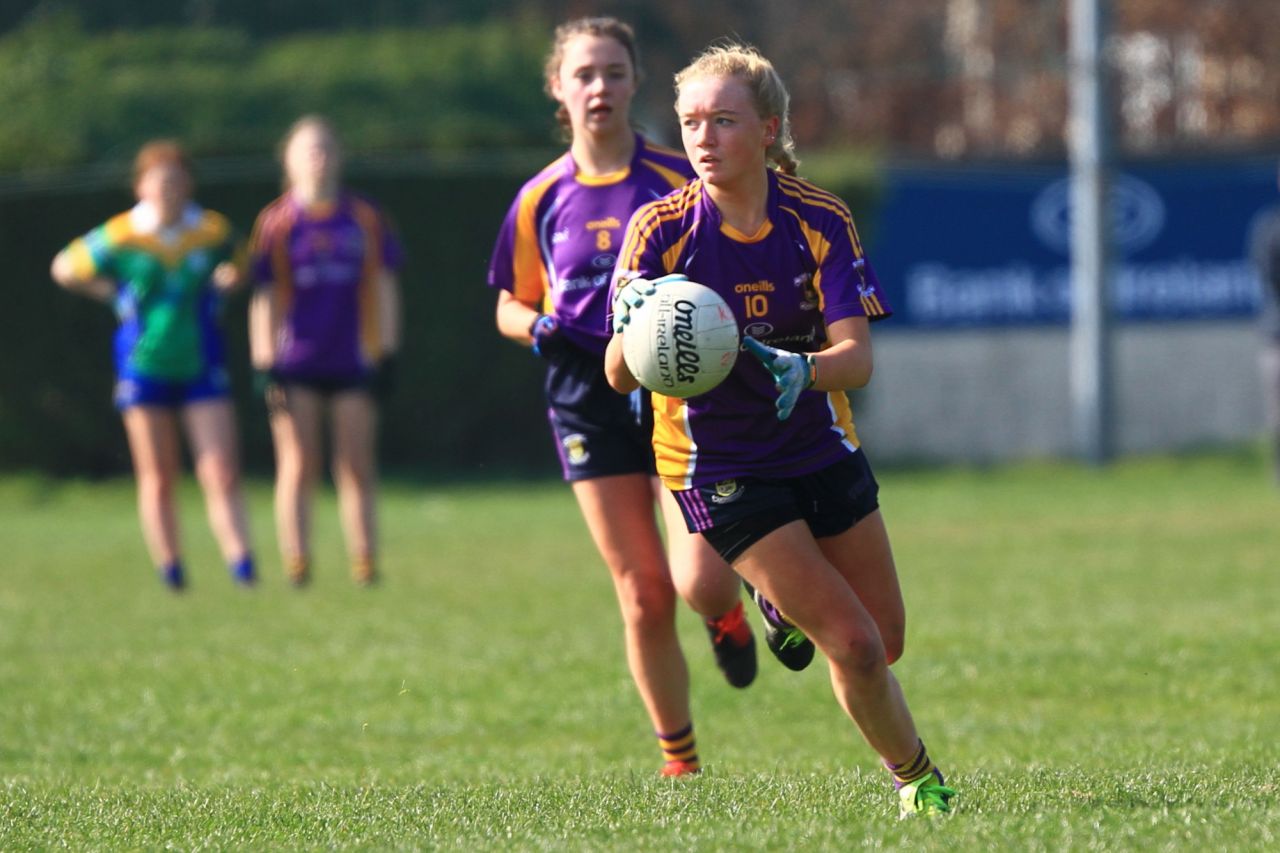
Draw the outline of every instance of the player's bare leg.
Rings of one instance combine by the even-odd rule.
[[[874,512],[844,533],[815,542],[805,522],[793,522],[773,532],[749,548],[735,564],[737,570],[789,616],[827,656],[835,697],[889,770],[899,794],[901,815],[947,812],[955,792],[946,786],[918,735],[900,685],[888,665],[902,653],[904,620],[900,592],[885,528],[879,512]]]
[[[676,596],[653,511],[653,499],[649,478],[642,474],[629,474],[573,482],[573,490],[594,541],[611,574],[623,619],[627,661],[643,702],[657,733],[680,733],[690,725],[689,676],[677,635],[675,621]]]
[[[738,572],[788,615],[828,658],[832,683],[836,697],[873,749],[886,760],[897,765],[908,760],[920,742],[900,688],[888,667],[886,649],[875,620],[861,602],[846,578],[831,564],[803,522],[797,521],[781,527],[750,547],[734,564]]]
[[[904,649],[906,616],[905,608],[887,531],[880,511],[876,510],[861,520],[852,528],[837,536],[817,540],[818,546],[830,563],[843,575],[860,602],[875,622],[886,652],[886,662],[892,664],[901,657]]]
[[[338,496],[341,519],[351,563],[353,579],[364,585],[376,580],[376,490],[377,486],[376,445],[377,409],[371,396],[363,390],[335,395],[331,403],[331,420],[333,448],[332,470]]]
[[[717,664],[731,685],[745,688],[754,680],[757,668],[754,640],[742,606],[740,578],[700,534],[689,533],[679,506],[670,492],[655,480],[655,486],[664,519],[671,576],[678,592],[694,611],[701,615],[710,635]]]
[[[275,509],[278,543],[287,576],[297,585],[308,581],[309,563],[309,536],[311,505],[322,464],[322,418],[324,402],[320,395],[307,389],[294,386],[287,389],[277,388],[271,392],[277,397],[272,403],[270,421],[276,460]]]
[[[227,562],[235,579],[243,583],[252,583],[254,578],[248,529],[240,477],[237,436],[232,404],[225,400],[210,400],[193,403],[184,408],[182,415],[193,457],[196,474],[204,493],[207,516],[223,557]]]
[[[165,407],[133,406],[124,410],[122,415],[136,477],[139,518],[145,542],[152,560],[170,585],[179,589],[183,584],[175,492],[181,461],[177,423],[174,414]]]

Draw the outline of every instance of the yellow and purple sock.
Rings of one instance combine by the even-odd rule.
[[[285,568],[285,573],[289,582],[295,586],[302,586],[309,582],[310,574],[310,562],[307,556],[298,555],[287,558]]]
[[[901,788],[906,785],[932,773],[936,776],[940,784],[945,784],[942,775],[932,762],[922,741],[919,741],[917,750],[911,759],[900,764],[893,764],[886,760],[882,761],[892,775],[895,788]]]
[[[693,772],[700,768],[692,721],[687,726],[674,733],[669,734],[657,733],[658,741],[667,765],[678,763],[685,765],[686,772]]]

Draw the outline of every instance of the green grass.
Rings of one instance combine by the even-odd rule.
[[[1280,841],[1278,638],[1280,503],[1259,454],[1249,450],[1124,462],[1101,472],[1048,462],[1001,469],[881,470],[882,498],[906,593],[910,621],[907,656],[896,667],[927,743],[962,795],[960,811],[950,820],[899,822],[883,771],[832,700],[822,665],[796,675],[765,659],[755,686],[735,692],[720,680],[698,621],[681,612],[705,775],[675,782],[657,778],[657,751],[624,665],[612,592],[566,489],[559,484],[387,486],[383,507],[386,583],[369,591],[348,583],[331,497],[317,506],[316,583],[301,594],[284,586],[271,552],[269,490],[255,483],[249,495],[267,577],[255,592],[234,589],[214,551],[194,488],[181,494],[193,586],[185,597],[169,596],[148,572],[128,481],[94,484],[11,477],[0,488],[0,848],[376,848],[649,850],[996,849],[1274,849]]]

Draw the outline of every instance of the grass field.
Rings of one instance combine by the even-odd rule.
[[[1280,495],[1267,483],[1259,453],[1246,451],[1129,461],[1100,472],[1051,463],[987,470],[882,470],[882,500],[904,583],[910,620],[907,654],[897,667],[930,750],[961,792],[960,811],[948,820],[899,822],[885,775],[831,697],[823,665],[793,675],[765,657],[757,684],[736,692],[719,679],[701,628],[686,609],[680,623],[693,675],[699,743],[708,770],[700,779],[660,780],[656,748],[623,663],[616,606],[566,489],[557,483],[459,486],[389,484],[383,502],[386,583],[368,591],[348,583],[331,498],[317,507],[316,583],[303,593],[285,587],[273,556],[268,489],[255,483],[250,498],[267,577],[252,593],[233,588],[215,554],[194,489],[182,493],[192,587],[182,598],[169,595],[148,573],[128,481],[93,484],[12,477],[0,490],[0,848],[376,848],[649,850],[1000,849],[1275,849],[1280,842],[1280,693]]]

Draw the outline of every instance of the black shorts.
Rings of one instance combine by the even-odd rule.
[[[878,486],[864,453],[859,450],[845,458],[813,473],[782,479],[746,477],[674,492],[690,532],[700,532],[723,559],[730,564],[751,546],[775,530],[793,521],[804,520],[815,538],[825,538],[845,532],[878,508]]]
[[[628,395],[620,394],[609,385],[604,373],[603,358],[570,344],[560,348],[549,358],[545,384],[549,420],[557,448],[565,481],[575,481],[631,473],[654,475],[656,471],[651,441],[652,410],[647,392],[638,391]]]
[[[272,372],[275,383],[286,389],[296,387],[308,390],[327,398],[335,395],[352,391],[370,391],[372,377],[368,374],[334,377],[293,376]]]
[[[273,417],[287,412],[287,404],[289,392],[294,389],[303,389],[319,395],[327,405],[335,395],[354,392],[372,394],[369,376],[343,377],[302,377],[279,374],[272,371],[272,387],[268,387],[265,400],[268,412]]]

